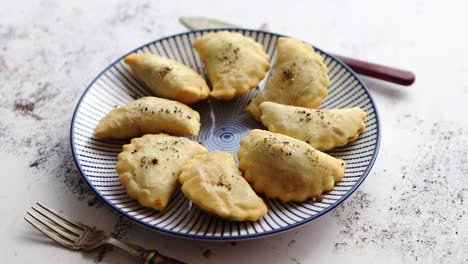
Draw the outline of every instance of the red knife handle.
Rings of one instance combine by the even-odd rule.
[[[409,86],[414,83],[415,79],[414,73],[408,71],[390,67],[363,61],[342,56],[338,55],[333,55],[342,61],[346,64],[353,70],[357,73],[360,74],[375,78],[402,85]]]

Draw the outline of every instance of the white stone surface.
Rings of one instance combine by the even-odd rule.
[[[40,201],[71,216],[115,234],[125,239],[191,263],[388,263],[468,263],[468,116],[468,40],[466,33],[468,1],[372,1],[368,0],[302,1],[177,1],[88,1],[43,1],[1,0],[0,5],[0,161],[2,185],[0,196],[0,253],[3,263],[135,263],[119,250],[104,250],[87,253],[72,252],[57,246],[24,222],[23,215],[35,201]],[[303,227],[275,236],[233,244],[184,240],[149,231],[120,217],[100,202],[82,181],[73,163],[69,143],[69,125],[76,102],[90,81],[108,64],[129,50],[160,37],[184,31],[177,19],[183,15],[204,15],[226,20],[246,27],[257,28],[263,23],[272,31],[297,37],[332,52],[413,70],[417,76],[416,84],[408,88],[364,78],[374,98],[380,114],[383,133],[380,154],[371,173],[358,191],[334,211]]]

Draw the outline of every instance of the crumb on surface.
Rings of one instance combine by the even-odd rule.
[[[212,255],[213,254],[211,250],[209,249],[205,249],[207,250],[203,251],[202,255],[206,258],[210,258]]]
[[[468,175],[468,149],[467,130],[453,124],[449,125],[437,122],[432,124],[432,129],[425,128],[418,132],[419,122],[412,122],[413,127],[407,127],[421,135],[422,141],[417,143],[417,150],[412,159],[402,161],[399,167],[392,169],[384,168],[373,172],[373,177],[395,178],[395,182],[390,186],[390,195],[383,198],[364,189],[359,189],[347,200],[333,211],[341,229],[333,250],[338,251],[377,246],[393,252],[405,253],[410,260],[423,262],[429,260],[439,263],[454,263],[449,260],[463,258],[463,246],[468,244],[468,235],[461,232],[460,227],[468,216],[466,204],[466,196],[468,192],[466,175]],[[382,217],[375,218],[376,213]],[[413,117],[405,117],[413,121]],[[423,140],[430,137],[431,141]]]

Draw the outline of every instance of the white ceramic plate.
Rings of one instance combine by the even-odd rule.
[[[124,189],[119,183],[115,168],[117,156],[125,142],[107,141],[93,138],[93,131],[99,120],[112,109],[122,106],[140,97],[150,95],[141,83],[137,81],[123,61],[124,55],[101,72],[85,91],[78,103],[73,117],[71,129],[71,146],[77,166],[83,177],[100,198],[121,214],[151,229],[186,238],[214,240],[232,240],[259,237],[276,233],[300,226],[325,214],[345,200],[352,193],[356,190],[368,174],[376,158],[380,141],[380,132],[377,111],[369,92],[354,72],[335,58],[317,48],[329,70],[330,81],[329,94],[320,108],[345,108],[358,106],[367,112],[366,129],[357,140],[345,146],[328,152],[332,156],[343,159],[347,162],[344,179],[335,186],[334,190],[324,195],[324,199],[320,202],[307,201],[303,203],[282,203],[277,200],[266,199],[269,211],[266,216],[255,222],[236,222],[228,221],[206,214],[190,203],[178,189],[165,211],[160,212],[140,206],[136,201],[128,197]],[[243,110],[264,86],[265,80],[255,89],[243,96],[231,101],[218,101],[210,99],[191,106],[201,114],[201,130],[199,135],[191,138],[200,142],[210,150],[225,150],[235,155],[241,138],[254,128],[264,128]],[[178,34],[151,42],[130,52],[150,52],[171,58],[190,66],[206,77],[206,72],[200,59],[191,45],[196,38],[204,34],[215,30],[202,30]],[[237,29],[229,29],[251,37],[263,45],[273,64],[277,40],[282,35],[261,31]]]

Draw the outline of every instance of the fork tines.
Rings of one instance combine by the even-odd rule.
[[[67,217],[37,202],[37,206],[32,206],[34,213],[27,211],[28,216],[25,216],[24,219],[38,230],[58,243],[70,249],[78,249],[77,244],[87,227],[79,222],[74,221]]]

